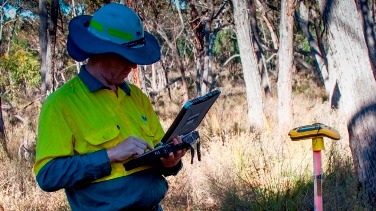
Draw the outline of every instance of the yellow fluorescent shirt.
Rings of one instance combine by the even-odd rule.
[[[117,92],[107,89],[99,89],[92,93],[78,75],[49,96],[43,104],[40,116],[38,128],[37,148],[36,161],[34,167],[34,173],[38,174],[39,170],[53,158],[64,157],[94,152],[103,149],[108,149],[117,145],[128,137],[133,136],[143,139],[153,146],[157,145],[164,134],[163,129],[155,112],[148,98],[140,89],[133,85],[129,84],[130,95],[126,94],[123,89],[119,88]],[[148,167],[140,167],[127,172],[121,163],[111,163],[111,175],[97,180],[98,181],[106,180],[128,175],[144,169]]]

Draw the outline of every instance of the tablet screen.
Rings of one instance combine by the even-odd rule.
[[[191,100],[185,103],[183,107],[169,128],[164,136],[161,141],[163,143],[167,143],[174,137],[184,135],[196,129],[199,125],[207,113],[218,97],[220,93],[221,93],[219,89],[210,92],[205,95]]]

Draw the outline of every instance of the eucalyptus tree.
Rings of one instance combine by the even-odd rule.
[[[237,37],[238,42],[241,61],[246,89],[248,113],[248,119],[251,126],[258,130],[262,130],[265,126],[265,116],[263,108],[263,95],[261,89],[261,78],[258,67],[257,56],[255,50],[250,22],[250,15],[249,10],[250,4],[249,0],[232,0],[234,14],[235,29]]]
[[[293,117],[292,104],[292,69],[294,68],[293,59],[294,61],[293,42],[294,15],[295,9],[295,0],[287,0],[281,2],[280,27],[279,31],[280,37],[280,47],[278,53],[278,117],[279,133],[281,134],[291,128],[292,128]]]
[[[169,72],[172,70],[177,70],[180,74],[180,80],[182,85],[184,100],[188,100],[188,88],[186,76],[187,65],[185,61],[185,49],[181,50],[179,46],[185,38],[183,32],[185,23],[179,17],[179,11],[171,1],[133,1],[134,10],[138,13],[143,21],[145,28],[159,39],[162,51],[162,57],[160,62],[163,72],[164,77],[160,77],[166,84],[158,90],[163,91],[166,87],[169,91],[169,86],[174,80],[169,80]],[[152,77],[156,80],[156,68],[152,65]],[[151,92],[159,92],[156,89]],[[152,85],[157,82],[151,81]],[[125,2],[129,4],[129,0]]]
[[[191,0],[187,2],[189,9],[189,22],[190,30],[192,35],[191,40],[194,46],[194,52],[196,67],[196,89],[197,95],[203,95],[207,93],[214,82],[213,71],[213,50],[214,42],[217,36],[218,32],[232,24],[227,21],[228,14],[230,7],[230,1],[226,0],[221,1],[213,0],[201,1]]]
[[[310,49],[311,56],[314,60],[316,64],[316,68],[320,74],[321,80],[322,80],[327,94],[332,101],[332,105],[336,104],[335,98],[337,93],[335,92],[336,82],[335,74],[329,74],[329,72],[325,55],[324,41],[322,35],[323,21],[320,16],[320,11],[316,11],[315,2],[306,3],[302,1],[297,6],[295,14],[296,21],[307,40],[309,45]]]
[[[366,191],[368,198],[371,207],[376,207],[376,124],[376,82],[373,73],[373,66],[370,54],[370,48],[367,47],[364,30],[367,28],[362,25],[361,13],[358,9],[356,1],[331,0],[333,1],[319,1],[320,5],[320,10],[325,24],[327,40],[328,43],[326,56],[328,63],[329,72],[333,71],[336,75],[339,91],[341,97],[339,107],[345,118],[349,135],[350,146],[360,186]]]
[[[2,101],[1,103],[2,98],[0,95],[0,146],[1,144],[0,151],[0,160],[4,159],[2,158],[8,158],[9,160],[10,156],[7,147],[6,136],[5,132],[5,128],[3,116],[2,111]]]
[[[51,37],[49,33],[48,32],[50,31],[48,26],[49,18],[47,10],[47,1],[45,0],[40,0],[39,3],[39,16],[40,20],[39,41],[40,48],[41,66],[41,80],[42,82],[41,87],[41,91],[44,96],[46,96],[48,90],[49,92],[52,87],[53,81],[51,70],[52,70],[51,65],[52,60],[51,53]]]

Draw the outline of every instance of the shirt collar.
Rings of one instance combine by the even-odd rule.
[[[78,76],[83,82],[91,92],[95,92],[101,89],[109,89],[105,85],[89,73],[86,69],[84,65],[82,66],[81,67]],[[125,81],[118,86],[121,88],[129,97],[131,93],[131,90],[128,84]]]

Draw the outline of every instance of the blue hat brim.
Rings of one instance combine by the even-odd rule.
[[[74,18],[70,21],[69,26],[69,33],[67,41],[67,50],[70,56],[75,60],[80,62],[86,60],[90,55],[94,55],[108,53],[114,53],[119,55],[131,62],[135,64],[146,65],[154,63],[160,60],[161,53],[159,44],[155,37],[149,33],[145,31],[144,34],[145,42],[144,46],[136,48],[131,48],[124,46],[105,40],[99,38],[90,33],[87,28],[92,17],[88,15],[82,15]]]

